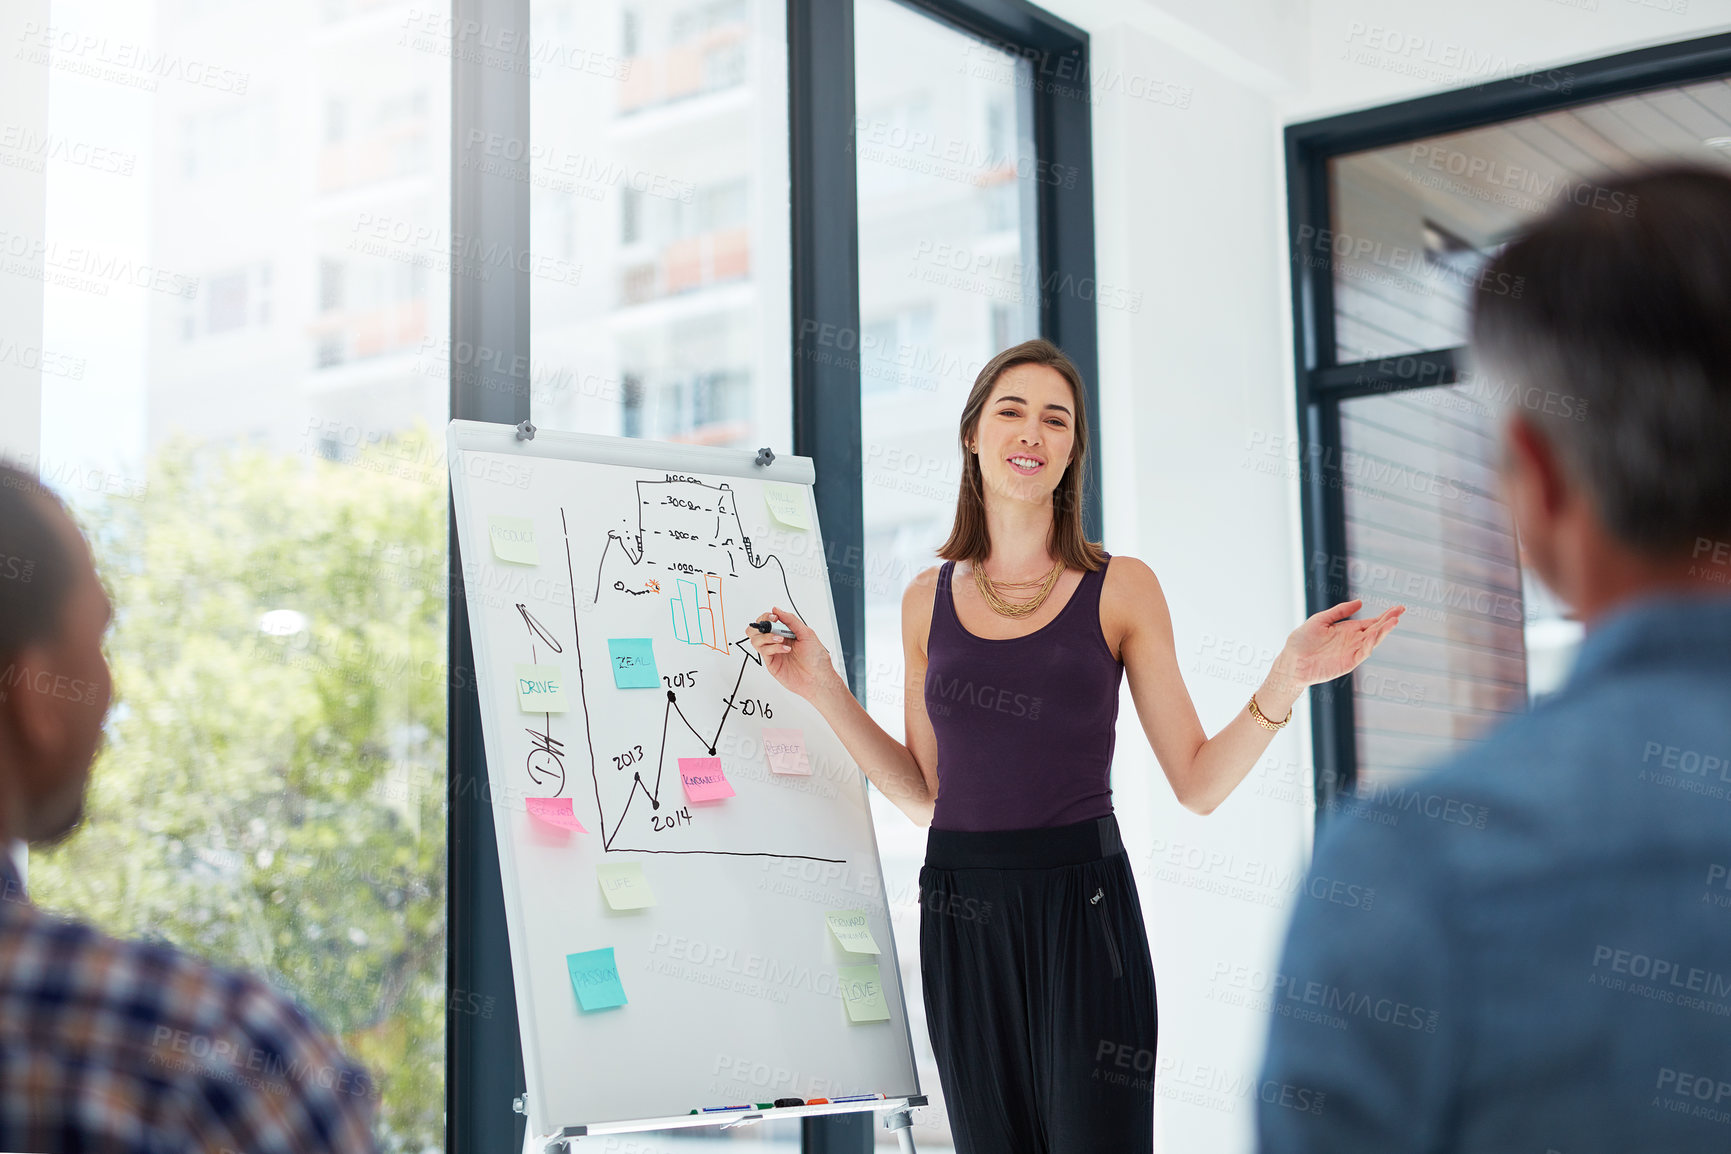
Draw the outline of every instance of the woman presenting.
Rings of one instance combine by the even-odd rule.
[[[1349,620],[1357,599],[1318,613],[1295,629],[1243,711],[1211,739],[1206,735],[1182,679],[1162,588],[1148,565],[1128,556],[1114,558],[1083,535],[1081,489],[1089,432],[1079,371],[1056,346],[1036,339],[1003,351],[981,369],[960,418],[963,476],[952,532],[938,553],[945,563],[917,574],[902,597],[906,744],[887,734],[855,700],[813,631],[780,607],[758,618],[786,623],[795,638],[750,632],[775,680],[812,703],[877,788],[916,823],[930,826],[921,886],[920,954],[925,1007],[958,1154],[1148,1154],[1152,1149],[1152,1063],[1157,1027],[1154,975],[1136,888],[1113,813],[1109,784],[1121,679],[1126,673],[1141,725],[1180,803],[1200,814],[1212,812],[1250,771],[1306,686],[1340,677],[1359,665],[1397,622],[1402,606],[1368,620]]]

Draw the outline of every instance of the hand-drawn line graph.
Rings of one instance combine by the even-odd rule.
[[[645,779],[648,752],[632,771],[631,787],[614,814],[606,802],[591,721],[588,684],[583,663],[583,628],[578,618],[572,543],[567,509],[559,508],[570,590],[577,671],[576,685],[604,851],[786,858],[838,863],[847,860],[810,854],[714,849],[677,849],[620,844],[621,833],[639,793],[647,800],[652,815],[662,810],[664,773],[672,740],[684,738],[670,723],[675,717],[708,755],[714,757],[727,722],[741,705],[739,695],[748,667],[763,663],[746,639],[729,640],[721,595],[723,575],[716,571],[724,562],[732,575],[742,576],[734,554],[742,553],[749,572],[763,570],[773,561],[786,604],[798,614],[782,563],[775,555],[757,556],[741,527],[731,488],[670,475],[667,481],[638,481],[639,525],[629,546],[618,530],[610,530],[598,565],[595,603],[599,603],[608,554],[616,543],[628,564],[666,570],[673,577],[670,607],[676,640],[717,653],[740,651],[740,665],[711,732],[692,721],[671,683],[666,690],[653,784]],[[560,797],[566,788],[565,742],[555,737],[551,713],[542,731],[532,729],[528,770],[537,786],[556,777]],[[559,641],[521,604],[517,607],[528,632],[532,660],[540,643],[563,655]],[[661,593],[670,583],[652,578],[641,582],[614,581],[613,588],[627,603],[642,595]],[[601,678],[596,688],[615,693],[610,678]],[[694,599],[699,581],[708,596],[701,602]],[[676,791],[683,788],[678,776],[666,786]],[[689,528],[695,519],[706,534]]]

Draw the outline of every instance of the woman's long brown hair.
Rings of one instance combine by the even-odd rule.
[[[1010,367],[1025,364],[1043,365],[1058,371],[1071,386],[1074,407],[1072,456],[1053,495],[1053,521],[1047,549],[1067,567],[1089,572],[1104,567],[1106,556],[1101,544],[1087,540],[1083,527],[1083,480],[1089,440],[1089,428],[1082,377],[1075,365],[1054,343],[1037,337],[1000,352],[982,367],[970,392],[960,420],[959,442],[963,458],[963,474],[951,535],[938,551],[939,558],[979,565],[991,555],[991,542],[985,512],[982,476],[978,458],[966,448],[998,378]]]

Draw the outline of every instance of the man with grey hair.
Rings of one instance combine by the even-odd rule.
[[[1621,215],[1566,203],[1497,255],[1485,283],[1520,284],[1521,295],[1485,295],[1475,304],[1471,350],[1479,372],[1503,398],[1501,486],[1528,564],[1588,628],[1563,688],[1397,795],[1359,800],[1325,824],[1272,987],[1274,1016],[1257,1101],[1260,1148],[1270,1154],[1519,1151],[1529,1154],[1648,1150],[1677,1154],[1731,1150],[1731,177],[1704,169],[1665,168],[1607,183],[1637,209]],[[1318,879],[1375,887],[1375,904],[1335,902]],[[1414,793],[1443,801],[1436,814],[1399,802]]]
[[[133,1152],[192,1151],[292,1154],[371,1151],[376,1086],[295,1004],[253,977],[221,970],[166,946],[117,940],[75,921],[49,915],[31,904],[5,848],[15,841],[52,845],[77,827],[112,688],[101,642],[112,611],[81,533],[53,495],[27,473],[0,464],[0,1150]]]

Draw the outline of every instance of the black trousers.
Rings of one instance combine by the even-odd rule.
[[[1157,1012],[1151,956],[1135,884],[1114,816],[1060,827],[988,832],[929,831],[926,861],[920,873],[922,983],[927,1017],[957,1154],[1151,1154]]]

